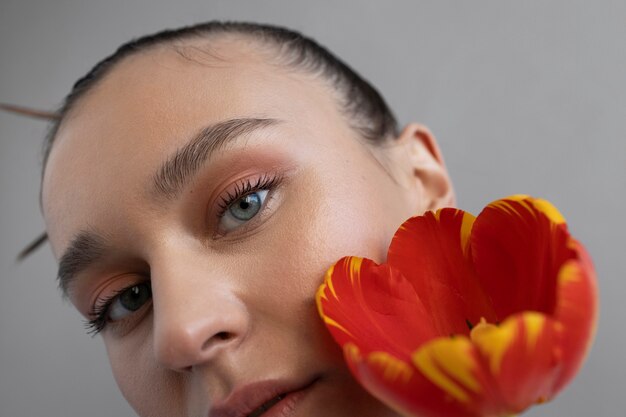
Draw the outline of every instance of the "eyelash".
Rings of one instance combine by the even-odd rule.
[[[248,179],[243,180],[236,184],[233,192],[226,192],[225,196],[220,197],[221,202],[217,203],[218,207],[217,216],[218,220],[222,218],[228,209],[234,202],[248,194],[262,190],[272,191],[279,186],[282,180],[282,176],[275,174],[261,176],[255,181]],[[94,337],[102,331],[108,324],[107,316],[110,308],[119,295],[139,284],[135,283],[126,287],[116,291],[109,296],[98,299],[89,315],[94,318],[85,320],[85,327],[88,334]]]
[[[85,320],[85,328],[90,336],[94,337],[106,327],[107,323],[107,315],[111,305],[119,295],[138,284],[134,284],[116,291],[112,294],[106,297],[99,298],[96,302],[89,315],[92,319]]]
[[[253,183],[250,179],[246,179],[236,184],[232,194],[230,191],[226,192],[226,196],[219,197],[221,201],[217,204],[219,208],[216,214],[218,220],[224,216],[227,209],[236,201],[242,197],[257,191],[264,190],[269,190],[270,192],[279,186],[282,180],[282,177],[276,174],[267,175],[267,174],[260,177]]]

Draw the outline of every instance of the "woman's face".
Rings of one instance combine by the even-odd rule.
[[[361,255],[383,262],[392,235],[403,220],[434,205],[433,186],[424,183],[411,161],[427,160],[429,156],[410,157],[405,150],[377,151],[363,145],[341,115],[330,90],[317,78],[272,66],[237,41],[216,42],[209,55],[189,46],[184,57],[170,48],[157,48],[125,59],[81,101],[62,126],[50,156],[43,183],[44,214],[54,254],[60,262],[60,277],[74,306],[89,320],[95,308],[101,315],[91,325],[101,330],[116,380],[127,400],[141,416],[240,416],[216,411],[231,404],[255,407],[279,393],[297,391],[272,409],[293,407],[293,416],[381,416],[394,414],[360,388],[344,366],[341,352],[331,339],[317,313],[313,297],[326,269],[343,255]],[[434,156],[424,172],[444,172]],[[432,153],[416,139],[417,152]],[[441,188],[448,178],[433,181]]]

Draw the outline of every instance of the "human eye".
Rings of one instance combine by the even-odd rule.
[[[218,221],[217,231],[218,235],[224,235],[229,233],[254,219],[258,215],[262,212],[273,192],[278,186],[282,178],[277,175],[263,175],[255,180],[247,179],[240,182],[236,183],[232,191],[228,191],[220,198],[219,209],[217,213]]]
[[[86,321],[86,326],[88,333],[94,336],[101,332],[108,324],[124,320],[140,309],[150,301],[152,297],[151,286],[149,280],[131,285],[117,291],[110,295],[97,300],[90,314],[91,319]]]

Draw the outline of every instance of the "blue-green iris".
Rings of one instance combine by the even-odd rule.
[[[241,198],[236,201],[229,207],[229,211],[235,219],[243,221],[249,220],[255,216],[261,208],[262,202],[260,196],[256,192],[247,195]]]

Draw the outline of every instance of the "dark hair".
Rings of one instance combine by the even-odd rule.
[[[296,31],[273,25],[244,22],[223,21],[211,21],[173,30],[167,30],[135,39],[120,46],[115,52],[98,63],[84,76],[77,81],[52,119],[52,124],[43,146],[43,160],[42,175],[45,170],[48,158],[56,136],[63,121],[81,99],[121,61],[127,57],[155,46],[171,45],[175,46],[176,41],[203,39],[212,36],[232,34],[250,37],[260,45],[269,47],[278,63],[284,67],[316,75],[328,83],[336,94],[340,110],[346,117],[348,123],[363,139],[374,144],[382,144],[387,138],[398,136],[398,123],[393,113],[377,90],[341,60],[315,41]],[[47,240],[45,233],[19,253],[18,259],[22,259]]]
[[[337,93],[341,110],[347,117],[348,123],[366,140],[375,143],[381,142],[390,136],[398,136],[398,123],[393,113],[377,90],[347,65],[318,43],[296,31],[273,25],[244,22],[220,21],[211,21],[173,30],[166,30],[136,39],[122,45],[111,55],[99,62],[84,76],[77,81],[61,106],[44,143],[43,156],[43,171],[56,135],[65,116],[73,109],[77,102],[99,82],[118,63],[126,57],[145,50],[153,46],[166,45],[174,42],[217,35],[230,34],[249,36],[261,44],[276,48],[278,61],[286,67],[321,76]]]

